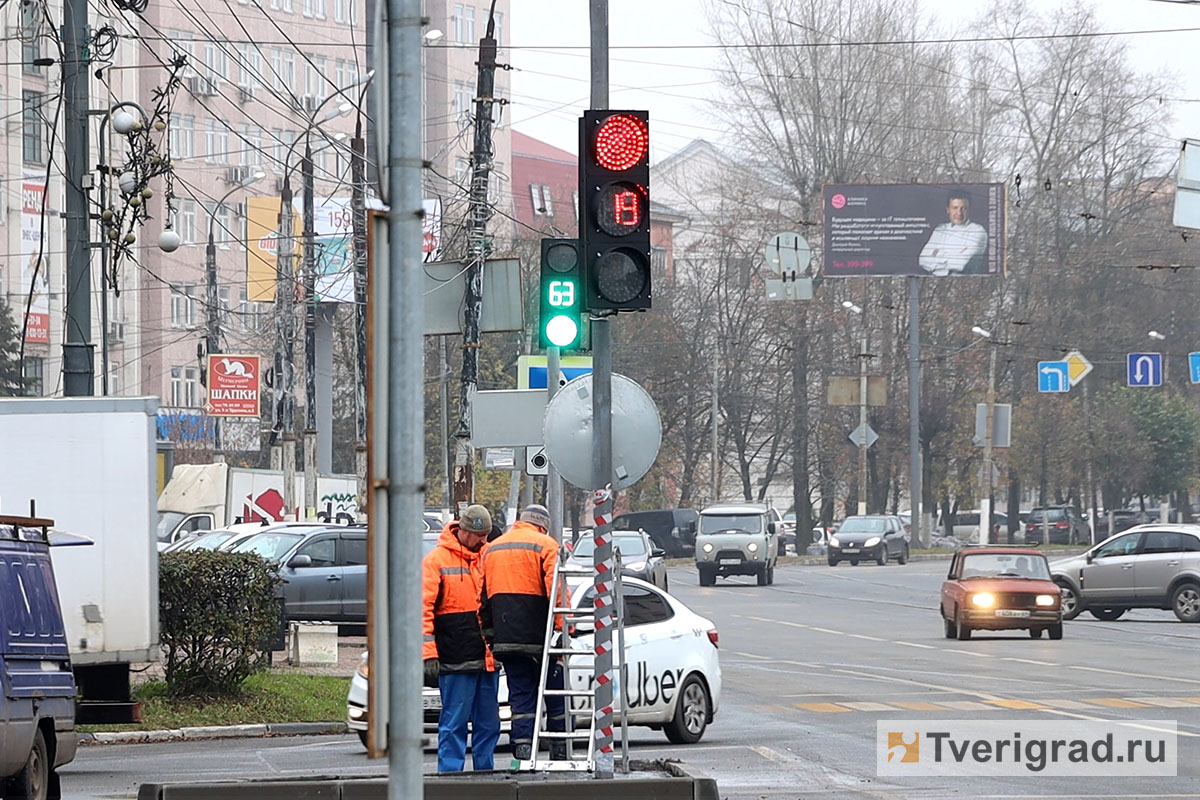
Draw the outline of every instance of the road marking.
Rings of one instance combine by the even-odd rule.
[[[1046,708],[1045,706],[1035,702],[1016,699],[1002,699],[986,701],[991,704],[1002,708],[1014,710],[1029,710]]]
[[[1135,702],[1119,698],[1095,698],[1086,700],[1087,703],[1113,708],[1146,708],[1147,706],[1143,703]]]
[[[770,660],[769,657],[757,654],[745,652],[737,651],[730,651],[732,654],[754,659],[759,660]]]
[[[793,763],[793,760],[767,747],[759,745],[755,745],[748,748],[768,760],[779,763],[789,764]]]
[[[1060,709],[1089,710],[1090,706],[1083,702],[1075,700],[1063,699],[1044,699],[1040,701],[1044,706]]]
[[[1061,666],[1060,664],[1052,662],[1048,662],[1030,659],[1026,659],[1014,657],[1004,657],[1003,660],[1019,663],[1025,663],[1039,666],[1056,667]]]
[[[1159,675],[1144,673],[1140,673],[1106,669],[1079,665],[1080,666],[1071,665],[1070,669],[1096,672],[1107,674],[1153,680],[1180,682],[1192,684],[1200,684],[1200,680],[1183,678],[1172,675]],[[1200,704],[1200,698],[1195,698],[1196,702]]]
[[[1135,724],[1122,722],[1121,720],[1108,719],[1088,714],[1075,713],[1063,710],[1045,709],[1045,713],[1090,721],[1124,724],[1130,727],[1140,728],[1145,726],[1140,726]],[[1167,730],[1160,730],[1156,728],[1148,728],[1151,730],[1159,732],[1194,738],[1200,738],[1200,733],[1196,733],[1180,730],[1173,731]]]
[[[801,709],[821,713],[840,713],[849,712],[851,709],[832,703],[794,703],[796,707]]]
[[[982,702],[970,701],[938,701],[938,704],[946,708],[955,710],[972,711],[994,711],[999,709],[995,707]]]
[[[954,648],[944,648],[945,652],[951,652],[983,658],[995,658],[991,654]]]
[[[1137,697],[1128,699],[1158,707],[1171,708],[1175,708],[1192,707],[1194,704],[1184,699],[1178,698],[1159,698]]]
[[[926,649],[936,649],[934,646],[920,643],[900,641],[896,641],[895,644],[906,646],[919,648]]]
[[[880,642],[889,641],[883,638],[872,636],[860,634],[847,633],[846,636],[854,638],[867,640],[872,641]]]
[[[857,711],[872,712],[891,712],[900,710],[890,705],[876,702],[844,702],[840,704]]]
[[[842,635],[843,632],[831,629],[820,627],[812,626],[810,630],[838,635]],[[768,620],[762,620],[765,621],[770,621]]]
[[[941,711],[945,709],[941,706],[929,702],[913,701],[894,701],[892,704],[907,710],[920,711]]]

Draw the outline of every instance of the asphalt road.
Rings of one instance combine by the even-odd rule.
[[[965,642],[944,639],[935,604],[946,561],[884,566],[788,567],[777,570],[775,586],[758,588],[751,578],[719,579],[715,587],[699,588],[694,569],[672,568],[671,590],[696,611],[714,620],[720,632],[725,690],[716,719],[699,745],[676,747],[660,733],[636,728],[630,733],[634,758],[678,757],[718,778],[723,797],[733,800],[772,798],[1167,798],[1200,797],[1200,628],[1180,623],[1168,612],[1135,612],[1116,622],[1096,622],[1086,615],[1067,624],[1063,641],[1031,640],[1024,632],[980,634]],[[1175,720],[1179,726],[1179,776],[1160,778],[881,778],[876,776],[876,722],[881,719],[1090,720]],[[138,783],[150,780],[215,780],[316,775],[382,775],[384,764],[367,760],[355,737],[337,736],[86,747],[62,773],[65,797],[100,798],[135,797]]]

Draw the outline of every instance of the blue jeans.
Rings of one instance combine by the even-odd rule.
[[[442,673],[438,678],[442,704],[438,730],[438,772],[460,772],[464,769],[468,721],[472,727],[472,761],[475,770],[492,770],[494,766],[494,751],[499,737],[500,727],[497,693],[498,689],[498,672]]]
[[[538,656],[511,654],[498,654],[496,658],[502,662],[506,674],[512,717],[510,740],[514,747],[520,744],[531,744],[534,730],[541,660]],[[549,716],[548,730],[560,731],[565,730],[565,709],[564,698],[560,696],[548,696],[545,703],[546,712]],[[547,689],[563,689],[563,670],[560,662],[555,659],[548,671]]]

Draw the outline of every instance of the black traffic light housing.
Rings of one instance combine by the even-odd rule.
[[[583,263],[577,239],[543,238],[541,244],[540,279],[539,285],[540,307],[538,336],[541,347],[558,347],[565,350],[581,350],[583,338]]]
[[[648,111],[588,110],[580,120],[580,242],[583,255],[584,309],[593,312],[637,311],[651,308],[652,295],[649,196],[649,148]]]

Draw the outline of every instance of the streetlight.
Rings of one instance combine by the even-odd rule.
[[[1166,340],[1167,336],[1155,330],[1148,331],[1148,336],[1153,339],[1160,341]]]
[[[859,448],[858,511],[859,516],[867,514],[867,482],[868,478],[867,461],[868,436],[867,413],[867,385],[868,331],[864,317],[862,324],[859,358],[859,422],[857,443]],[[846,299],[842,304],[843,308],[851,313],[862,316],[863,308]]]
[[[989,360],[988,385],[986,399],[981,484],[979,544],[989,544],[992,532],[992,506],[993,474],[992,451],[994,432],[996,349],[991,332],[977,325],[972,327],[972,333],[993,345],[990,351]]]
[[[218,304],[218,278],[213,224],[224,206],[225,202],[233,193],[246,188],[266,176],[260,169],[241,182],[234,182],[230,189],[219,200],[209,218],[206,252],[206,293],[207,317],[206,355],[212,355],[220,351],[220,318]],[[214,450],[219,460],[222,449],[220,418],[214,419]],[[207,387],[211,390],[212,374],[207,374]]]

